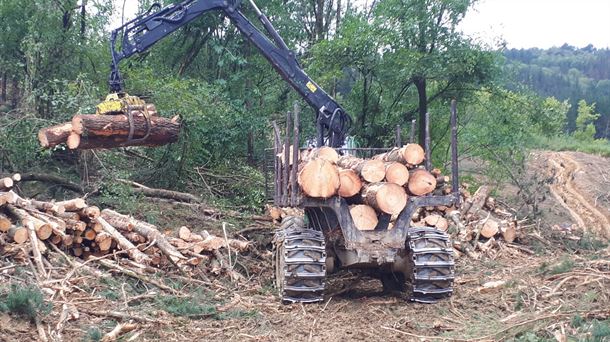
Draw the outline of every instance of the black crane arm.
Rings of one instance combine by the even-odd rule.
[[[111,49],[112,59],[109,83],[112,92],[122,93],[123,83],[118,66],[121,60],[145,51],[157,42],[188,23],[204,14],[215,10],[222,11],[249,41],[256,46],[277,71],[303,98],[316,111],[317,146],[329,145],[333,147],[340,147],[344,141],[352,122],[351,118],[339,104],[308,76],[299,64],[294,52],[289,49],[266,16],[258,9],[253,1],[249,0],[261,22],[271,39],[257,28],[240,10],[241,1],[213,0],[186,0],[179,3],[162,7],[158,4],[154,4],[149,10],[120,27],[112,31],[111,38]],[[121,38],[121,45],[117,48],[116,39]]]

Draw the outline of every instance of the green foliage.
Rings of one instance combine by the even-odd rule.
[[[610,157],[610,141],[603,139],[597,139],[589,142],[578,140],[572,136],[566,136],[564,135],[559,137],[549,138],[542,136],[535,138],[535,146],[539,148],[557,151],[576,151],[598,155],[605,157]]]
[[[578,104],[578,114],[576,120],[576,129],[573,134],[576,139],[582,141],[587,142],[591,142],[595,140],[596,129],[594,123],[601,115],[595,113],[595,104],[587,105],[586,100],[580,100]]]
[[[158,298],[158,304],[162,306],[163,310],[171,314],[178,316],[211,316],[216,315],[217,311],[214,305],[205,303],[199,303],[192,298],[171,296],[167,296]]]
[[[559,264],[556,265],[550,268],[547,273],[553,275],[565,273],[569,272],[573,269],[575,264],[573,260],[572,259],[568,257],[564,257]]]
[[[0,295],[0,311],[9,312],[16,315],[22,316],[31,320],[34,320],[36,316],[48,314],[52,308],[52,304],[45,301],[42,292],[37,287],[17,285],[13,284],[7,294]]]

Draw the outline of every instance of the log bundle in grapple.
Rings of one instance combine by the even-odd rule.
[[[379,214],[389,214],[393,223],[406,206],[410,196],[424,196],[429,194],[444,195],[451,191],[449,180],[436,169],[428,172],[423,166],[425,155],[423,148],[416,144],[409,144],[399,148],[394,148],[388,152],[365,159],[347,154],[340,156],[333,148],[324,147],[300,151],[297,169],[298,190],[302,196],[314,198],[329,198],[337,195],[346,199],[350,205],[350,212],[355,225],[360,230],[374,230],[379,221]],[[413,217],[412,225],[424,225],[446,230],[446,220],[439,215],[428,217],[423,215]],[[294,167],[284,164],[283,153],[279,156],[284,166]],[[435,220],[436,216],[441,218]]]
[[[180,133],[180,122],[177,116],[171,119],[158,116],[154,105],[148,103],[145,108],[129,110],[127,114],[103,115],[88,114],[84,115],[75,115],[70,122],[65,123],[41,129],[37,135],[42,148],[51,148],[64,143],[71,149],[90,149],[111,148],[131,146],[160,146],[177,141]]]

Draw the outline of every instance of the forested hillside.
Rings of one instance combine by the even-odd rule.
[[[566,128],[569,132],[576,128],[577,107],[580,100],[584,100],[590,104],[595,104],[595,108],[600,115],[595,124],[598,138],[610,138],[610,49],[597,49],[591,45],[582,48],[578,48],[565,44],[560,47],[555,47],[547,50],[534,48],[530,49],[510,49],[505,51],[504,55],[507,59],[507,67],[514,81],[528,86],[541,96],[553,96],[560,100],[568,100],[571,106],[568,115],[568,124]],[[516,87],[514,83],[511,87]]]

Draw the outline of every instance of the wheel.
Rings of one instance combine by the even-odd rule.
[[[322,232],[306,228],[303,218],[293,217],[285,217],[274,239],[275,251],[274,256],[275,282],[278,293],[284,303],[295,303],[299,302],[306,303],[322,301],[324,289],[326,272],[326,263],[325,241]]]
[[[453,254],[450,239],[445,233],[434,229],[422,228],[409,229],[407,243],[410,259],[413,263],[413,271],[410,276],[411,290],[412,288],[411,300],[415,302],[426,303],[434,303],[441,299],[451,296],[453,291],[452,287],[454,278],[454,265]]]

